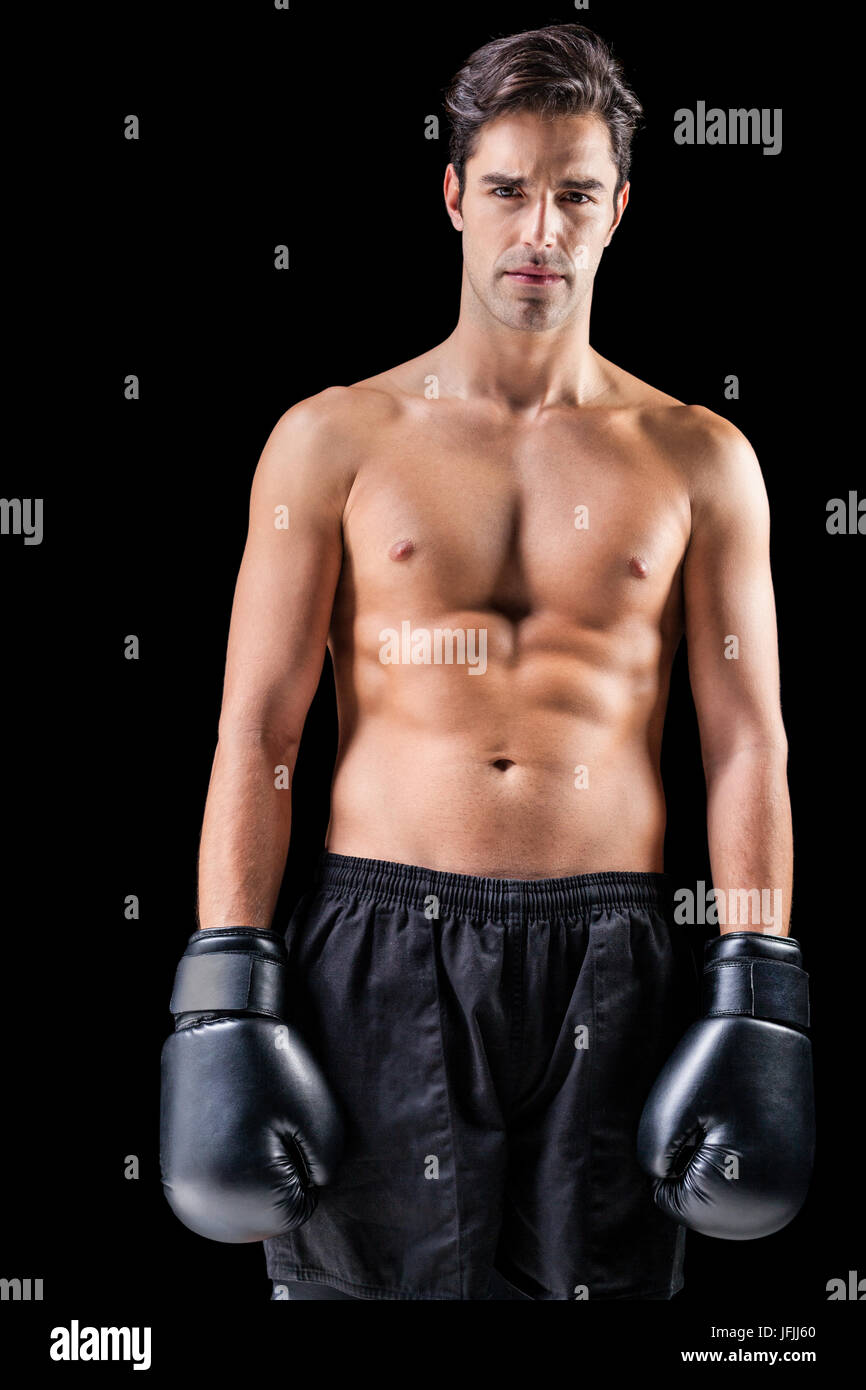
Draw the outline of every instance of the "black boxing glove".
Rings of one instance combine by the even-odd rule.
[[[331,1180],[343,1147],[343,1124],[326,1082],[302,1040],[283,1019],[287,954],[283,939],[270,931],[237,926],[194,931],[178,967],[170,1006],[177,1030],[164,1043],[161,1064],[160,1166],[165,1194],[175,1214],[190,1229],[213,1240],[246,1243],[284,1234],[303,1224],[317,1208],[317,1189]]]
[[[766,1236],[784,1227],[799,1211],[809,1186],[814,1156],[814,1107],[811,1044],[805,1030],[809,1024],[808,976],[802,969],[799,943],[791,938],[740,931],[720,935],[706,944],[703,977],[703,1017],[691,1025],[664,1066],[644,1106],[638,1133],[638,1159],[653,1179],[656,1205],[675,1221],[706,1235],[739,1240]]]

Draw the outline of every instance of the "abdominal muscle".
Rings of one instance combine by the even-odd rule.
[[[671,653],[662,654],[659,636],[644,645],[625,636],[531,626],[510,641],[511,624],[488,618],[487,668],[473,676],[466,665],[382,664],[377,647],[356,632],[351,651],[333,646],[342,737],[333,782],[327,848],[332,852],[479,876],[527,879],[607,871],[661,872],[666,811],[658,758]],[[624,662],[623,653],[644,652],[648,660]]]

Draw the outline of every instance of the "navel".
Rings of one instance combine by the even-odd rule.
[[[642,578],[648,576],[649,568],[646,562],[639,555],[632,555],[629,562],[629,567],[633,575]]]
[[[412,539],[407,538],[395,542],[390,548],[388,553],[390,559],[397,561],[408,558],[415,551],[415,544]]]

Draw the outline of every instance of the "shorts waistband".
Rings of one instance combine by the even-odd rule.
[[[418,866],[322,852],[316,873],[316,883],[328,892],[361,894],[384,904],[400,904],[428,910],[431,898],[436,900],[437,907],[458,917],[515,922],[579,913],[596,906],[608,909],[651,908],[669,917],[672,910],[672,880],[668,874],[627,871],[610,871],[540,879],[488,878],[434,870]]]

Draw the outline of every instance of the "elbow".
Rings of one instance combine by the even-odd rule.
[[[250,723],[221,717],[218,728],[217,755],[220,751],[232,753],[245,752],[256,749],[292,767],[298,754],[300,736],[285,729],[262,723]]]
[[[704,751],[703,762],[705,774],[717,773],[735,764],[740,765],[747,763],[764,766],[773,766],[784,772],[787,768],[788,756],[788,743],[784,731],[771,737],[757,738],[739,741],[731,746]]]

